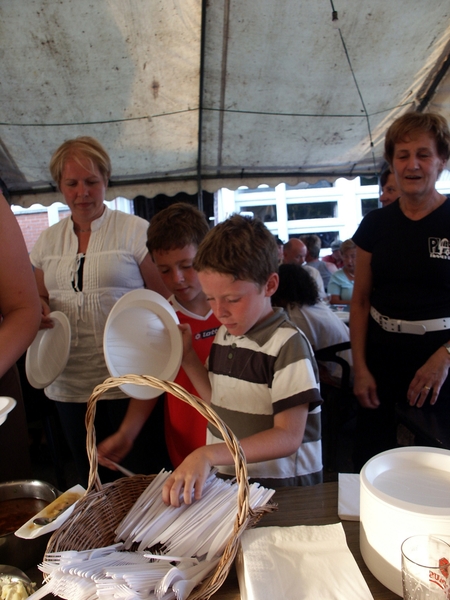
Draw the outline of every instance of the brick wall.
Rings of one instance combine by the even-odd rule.
[[[41,232],[49,226],[48,215],[46,211],[41,212],[30,212],[26,214],[17,214],[16,217],[23,234],[28,251],[30,253]],[[60,219],[64,218],[70,214],[69,210],[65,211],[60,211],[59,214]]]
[[[17,220],[22,231],[28,251],[29,252],[31,251],[41,232],[49,226],[47,212],[38,212],[40,213],[22,214],[16,215]]]

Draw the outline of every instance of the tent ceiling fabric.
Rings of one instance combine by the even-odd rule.
[[[80,135],[92,135],[102,142],[112,157],[113,170],[109,197],[197,192],[199,184],[206,190],[264,183],[310,181],[379,173],[382,166],[384,132],[394,118],[409,110],[437,110],[450,120],[450,5],[448,0],[334,0],[296,1],[290,0],[242,2],[235,0],[206,0],[203,14],[201,0],[31,0],[27,3],[7,0],[0,5],[1,33],[0,175],[13,195],[12,202],[26,206],[36,202],[48,205],[60,198],[47,170],[50,156],[63,140]]]

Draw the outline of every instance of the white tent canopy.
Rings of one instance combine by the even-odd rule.
[[[383,139],[387,126],[399,115],[409,110],[437,110],[450,120],[450,5],[448,0],[308,0],[256,0],[249,2],[230,0],[168,0],[6,0],[0,4],[1,32],[0,176],[12,195],[11,202],[25,206],[38,202],[48,205],[60,198],[48,170],[50,156],[63,140],[81,135],[92,135],[101,141],[112,157],[113,173],[108,197],[166,194],[248,185],[253,188],[262,183],[310,181],[379,173],[383,163]]]

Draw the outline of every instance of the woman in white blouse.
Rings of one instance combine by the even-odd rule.
[[[55,401],[63,429],[76,463],[81,483],[86,483],[88,470],[85,442],[86,431],[84,421],[87,400],[95,387],[109,376],[103,353],[103,333],[107,317],[114,303],[129,290],[146,287],[168,296],[167,292],[146,248],[147,221],[136,216],[109,209],[103,201],[111,171],[109,155],[97,140],[86,136],[66,141],[55,152],[50,163],[50,171],[71,211],[71,216],[50,227],[41,234],[30,254],[42,303],[41,329],[54,326],[48,313],[55,310],[64,312],[69,318],[72,336],[69,360],[63,372],[45,391],[47,396]],[[99,440],[116,430],[128,401],[117,387],[103,396],[117,401],[100,403],[97,408],[96,433]]]

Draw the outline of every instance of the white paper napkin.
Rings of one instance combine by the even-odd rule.
[[[319,526],[274,527],[259,528],[245,531],[241,538],[241,546],[236,563],[241,596],[242,600],[273,600],[274,598],[288,600],[374,600],[369,589],[347,544],[342,524]]]
[[[360,478],[359,474],[339,473],[338,476],[338,515],[343,520],[360,521]]]

